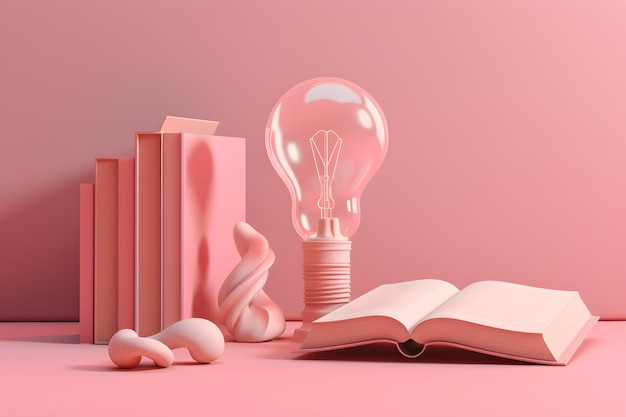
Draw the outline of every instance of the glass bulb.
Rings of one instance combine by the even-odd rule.
[[[266,147],[271,163],[288,188],[292,201],[292,220],[295,230],[304,240],[329,239],[349,239],[358,228],[361,216],[360,201],[364,189],[383,161],[388,147],[388,128],[383,112],[371,96],[359,86],[345,80],[329,77],[323,77],[305,81],[293,87],[282,96],[270,114],[266,129]],[[331,222],[319,219],[334,219]]]

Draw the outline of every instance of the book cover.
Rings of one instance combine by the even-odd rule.
[[[183,318],[202,317],[217,322],[217,295],[224,280],[240,259],[233,240],[233,227],[240,221],[245,221],[245,140],[241,138],[207,135],[168,133],[163,136],[163,319],[163,325],[167,326]]]
[[[94,250],[94,344],[106,344],[112,335],[117,331],[118,319],[117,309],[118,245],[118,160],[114,158],[97,158],[96,162],[95,175]]]
[[[80,343],[94,343],[94,228],[94,190],[95,184],[91,183],[81,183],[79,190],[79,291],[80,296],[79,305],[79,325]]]

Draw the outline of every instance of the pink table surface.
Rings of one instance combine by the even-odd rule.
[[[300,416],[372,415],[407,416],[545,416],[549,415],[586,416],[626,416],[624,381],[626,374],[626,321],[605,321],[597,323],[567,367],[522,364],[461,351],[442,348],[428,352],[417,360],[404,359],[392,345],[368,346],[304,356],[291,353],[298,345],[289,340],[298,323],[290,322],[284,336],[271,342],[258,344],[228,342],[223,356],[211,365],[196,365],[184,348],[175,350],[176,363],[167,369],[154,368],[146,358],[135,370],[116,369],[107,357],[107,346],[78,344],[78,323],[0,323],[0,417],[34,416],[249,416],[253,415]]]

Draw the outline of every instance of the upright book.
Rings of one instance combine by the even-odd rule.
[[[135,314],[135,331],[141,336],[147,336],[157,333],[161,330],[161,132],[136,132],[135,179],[135,302],[134,306]]]
[[[461,290],[444,281],[429,279],[383,285],[314,321],[298,352],[316,352],[378,342],[396,343],[401,353],[408,357],[418,357],[426,347],[433,345],[448,345],[500,357],[535,363],[561,365],[567,364],[598,318],[590,313],[577,292],[547,289],[496,281],[483,281],[474,283]]]
[[[94,323],[94,187],[95,183],[81,183],[79,190],[79,260],[80,258],[79,267],[79,291],[80,295],[79,306],[79,323],[80,343],[94,343],[94,337],[93,327]]]
[[[95,172],[95,199],[94,224],[94,344],[106,344],[112,335],[117,331],[118,321],[117,301],[118,291],[118,172],[118,160],[114,158],[97,158]]]
[[[145,336],[154,333],[187,316],[212,318],[216,309],[218,286],[239,259],[234,245],[223,243],[232,241],[232,229],[237,222],[245,219],[245,143],[243,139],[213,136],[219,122],[168,116],[159,132],[137,132],[136,139],[136,214],[135,322],[137,334]]]
[[[245,178],[246,174],[245,151],[245,140],[241,138],[189,133],[164,133],[162,138],[163,150],[162,176],[163,180],[162,267],[162,296],[163,328],[181,319],[191,317],[202,317],[217,322],[217,295],[224,280],[239,261],[240,257],[233,242],[233,229],[236,223],[245,220]]]
[[[120,157],[118,161],[118,251],[118,329],[129,328],[134,328],[134,296],[135,290],[134,280],[135,274],[134,265],[135,245],[134,247],[135,230],[134,226],[135,220],[135,157]]]

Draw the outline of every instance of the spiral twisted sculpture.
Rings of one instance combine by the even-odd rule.
[[[234,241],[241,258],[239,262],[225,280],[220,289],[218,296],[218,317],[220,321],[228,330],[236,341],[243,342],[261,342],[273,339],[281,335],[284,331],[286,326],[283,312],[269,297],[263,290],[268,276],[268,270],[274,264],[275,256],[265,237],[245,222],[238,222],[234,228]]]

